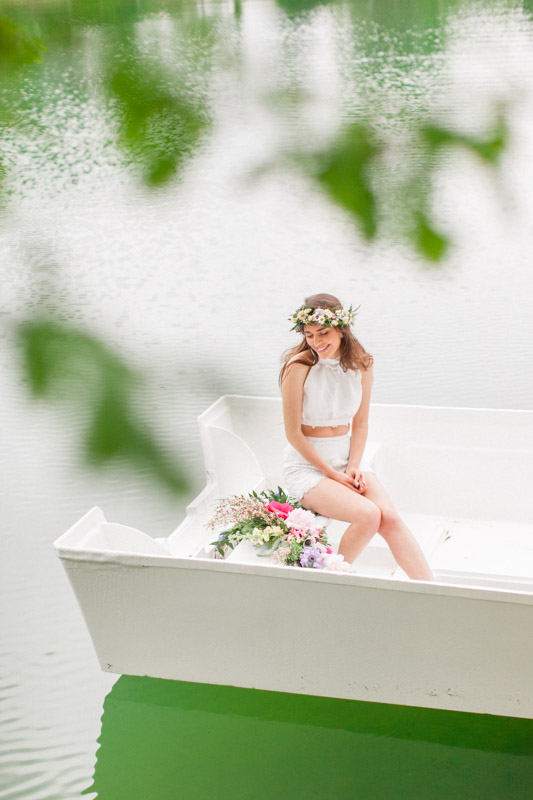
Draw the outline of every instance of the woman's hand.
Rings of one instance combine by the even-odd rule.
[[[360,493],[366,490],[366,485],[362,479],[362,474],[358,469],[356,471],[360,477],[358,480],[358,484],[356,486],[356,481],[353,475],[348,474],[348,468],[346,472],[332,471],[326,476],[340,483],[355,492]]]
[[[357,468],[348,465],[346,469],[346,474],[351,480],[353,486],[358,493],[363,493],[366,489],[366,483],[364,479],[363,473]]]

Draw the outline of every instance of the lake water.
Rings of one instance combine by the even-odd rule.
[[[100,738],[95,788],[105,799],[295,797],[382,798],[527,798],[533,775],[533,728],[527,723],[509,720],[506,726],[415,710],[358,706],[355,720],[338,700],[306,708],[299,698],[243,700],[240,692],[120,677],[101,673],[74,596],[51,546],[54,539],[96,503],[108,517],[161,537],[172,531],[204,480],[196,417],[223,392],[276,396],[280,353],[294,341],[286,319],[308,294],[325,290],[360,308],[355,332],[375,358],[374,402],[533,409],[533,385],[530,368],[533,220],[533,17],[528,3],[494,2],[417,4],[391,2],[380,19],[373,4],[360,3],[352,15],[342,4],[286,15],[282,4],[252,0],[235,13],[230,4],[206,4],[204,14],[218,16],[230,49],[239,51],[238,67],[218,53],[218,68],[210,87],[214,129],[181,178],[150,192],[125,168],[113,142],[112,125],[94,86],[102,30],[95,24],[81,25],[36,72],[28,70],[20,92],[7,98],[28,124],[3,134],[0,145],[10,172],[0,220],[3,331],[0,350],[2,514],[0,692],[0,798],[67,800],[90,788]],[[469,154],[448,152],[435,179],[435,213],[455,244],[442,266],[429,267],[398,240],[366,244],[345,212],[331,205],[312,182],[280,159],[298,135],[322,137],[367,103],[392,132],[400,116],[425,110],[473,134],[485,131],[498,104],[505,106],[511,136],[499,170],[490,173]],[[96,333],[144,371],[147,383],[141,410],[162,441],[188,465],[191,488],[186,498],[165,495],[145,472],[87,471],[78,455],[86,419],[72,403],[29,400],[12,326],[33,313],[42,297],[60,319]],[[165,11],[145,15],[139,3],[135,30],[166,53],[172,25]],[[309,97],[298,119],[267,100],[290,81]],[[295,759],[322,748],[328,768],[305,767],[299,784],[284,759],[293,742]],[[39,10],[28,6],[28,25],[45,26],[41,13],[71,15],[73,5],[50,1]],[[14,2],[1,4],[7,15],[22,7]],[[401,164],[391,166],[391,188]],[[346,778],[354,752],[353,782]]]

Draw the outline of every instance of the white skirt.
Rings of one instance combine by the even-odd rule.
[[[300,501],[304,494],[318,484],[320,480],[326,476],[317,468],[310,463],[291,445],[287,444],[283,452],[283,488],[289,496]],[[335,470],[344,472],[348,464],[350,448],[351,433],[336,437],[305,437],[312,445],[318,454]],[[359,467],[362,472],[375,472],[363,458]]]

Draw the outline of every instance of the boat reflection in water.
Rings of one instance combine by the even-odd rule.
[[[533,720],[520,719],[218,686],[141,677],[121,676],[105,700],[93,785],[85,792],[96,792],[99,800],[164,800],[179,798],[202,800],[277,798],[357,798],[361,800],[399,798],[466,798],[519,800],[529,798],[533,779]]]

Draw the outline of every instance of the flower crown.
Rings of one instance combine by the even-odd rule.
[[[302,331],[305,325],[315,323],[329,328],[333,327],[338,328],[348,327],[353,324],[359,307],[353,309],[351,305],[348,309],[339,308],[335,309],[325,308],[310,308],[303,305],[288,319],[294,324],[291,330]]]

